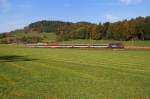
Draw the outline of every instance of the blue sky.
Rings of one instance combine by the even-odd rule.
[[[88,21],[97,23],[102,22],[111,21],[109,22],[114,22],[120,20],[134,18],[138,16],[149,16],[150,14],[150,10],[149,3],[150,5],[150,0],[0,0],[0,32],[7,32],[15,29],[22,28],[27,25],[33,22],[41,20],[55,20],[70,21],[74,22],[81,21]]]

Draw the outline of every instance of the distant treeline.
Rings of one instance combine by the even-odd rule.
[[[83,22],[73,23],[69,22],[53,21],[41,21],[34,23],[30,24],[26,29],[32,29],[33,31],[44,32],[52,32],[57,33],[58,39],[59,40],[79,39],[89,39],[98,40],[105,39],[124,40],[129,40],[133,39],[144,40],[150,39],[150,16],[146,17],[138,17],[134,19],[129,20],[125,20],[112,23],[108,22],[101,24],[103,23],[96,24],[88,22]]]
[[[43,36],[41,36],[41,33],[56,33],[57,37],[57,41],[61,41],[73,39],[88,39],[99,40],[103,39],[124,40],[133,40],[131,39],[138,40],[150,40],[150,16],[146,16],[148,17],[138,17],[134,19],[129,20],[125,20],[112,23],[109,22],[96,24],[95,23],[85,22],[77,22],[77,23],[58,21],[40,21],[33,23],[21,30],[16,30],[9,33],[5,33],[0,35],[0,38],[3,43],[3,41],[16,42],[29,42],[27,43],[34,42],[41,42],[43,38]],[[12,36],[13,33],[16,34],[14,33],[18,34],[18,32],[23,33],[24,35],[20,37],[15,38],[17,37]]]

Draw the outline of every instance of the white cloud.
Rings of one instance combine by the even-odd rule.
[[[116,0],[112,1],[109,1],[96,3],[93,3],[93,5],[97,5],[108,6],[116,6],[129,5],[133,5],[142,3],[144,0]]]
[[[119,17],[115,16],[111,14],[106,14],[104,17],[106,21],[113,22],[115,22],[119,20]]]
[[[108,6],[118,6],[122,5],[118,2],[109,2],[107,3],[103,3],[103,5]]]
[[[134,4],[138,4],[142,2],[144,0],[119,0],[120,2],[126,5]]]
[[[1,30],[0,28],[0,33],[13,31],[13,30],[17,29],[21,29],[28,25],[30,23],[26,20],[18,19],[13,18],[13,19],[3,22],[3,24],[0,24]]]

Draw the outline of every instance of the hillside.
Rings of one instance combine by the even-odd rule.
[[[117,40],[121,41],[140,40],[150,40],[150,16],[146,16],[148,17],[138,17],[134,19],[129,20],[125,20],[112,23],[108,22],[101,24],[103,23],[96,24],[88,22],[83,22],[85,21],[75,23],[71,22],[55,21],[49,21],[43,20],[45,21],[40,21],[33,23],[30,24],[23,29],[21,30],[16,30],[9,33],[5,33],[0,35],[0,42],[3,43],[28,43],[47,42],[52,42],[50,41],[57,42],[65,41],[74,40],[80,39],[85,40],[91,39],[89,40]]]
[[[57,37],[56,33],[48,33],[44,32],[40,33],[35,31],[27,31],[26,33],[26,30],[17,30],[10,33],[2,34],[0,36],[0,42],[3,43],[30,43],[45,42],[55,42],[57,38]]]

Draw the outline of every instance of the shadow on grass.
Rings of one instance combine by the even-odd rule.
[[[26,56],[13,55],[9,55],[7,56],[0,56],[0,62],[9,62],[22,61],[34,61],[38,59],[36,59],[30,58]]]

